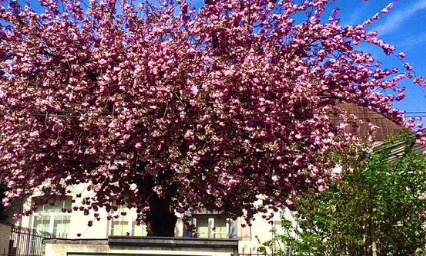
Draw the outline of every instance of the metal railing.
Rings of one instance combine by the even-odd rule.
[[[276,254],[275,250],[270,251],[266,251],[266,248],[265,247],[261,247],[256,249],[249,248],[248,250],[244,248],[241,249],[243,250],[240,250],[238,255],[241,256],[276,256]],[[262,250],[262,248],[265,249],[265,250]]]
[[[12,226],[11,233],[9,243],[9,253],[4,256],[42,256],[44,248],[43,247],[43,240],[54,237],[50,233],[22,227],[18,226]]]

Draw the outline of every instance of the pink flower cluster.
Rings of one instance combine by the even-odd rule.
[[[292,204],[291,197],[312,188],[323,192],[335,162],[330,156],[336,152],[354,153],[363,144],[351,127],[360,120],[339,108],[341,103],[351,103],[369,108],[401,125],[411,126],[404,123],[401,115],[393,110],[391,102],[403,98],[377,93],[382,89],[398,89],[398,82],[404,79],[414,79],[411,66],[406,63],[407,72],[377,68],[375,59],[369,54],[354,50],[360,42],[375,44],[391,55],[397,50],[364,30],[366,25],[341,27],[334,12],[329,25],[321,22],[328,0],[280,1],[249,0],[207,1],[204,8],[196,9],[187,1],[161,1],[133,6],[132,1],[94,0],[87,7],[77,0],[62,0],[63,6],[52,0],[42,0],[45,13],[38,13],[30,6],[21,6],[15,1],[8,6],[0,5],[0,21],[8,26],[0,30],[0,178],[10,189],[6,205],[39,189],[46,195],[58,199],[67,194],[69,186],[85,183],[93,190],[93,196],[83,200],[84,205],[76,210],[112,209],[114,205],[135,206],[142,214],[150,209],[146,203],[153,193],[169,198],[173,209],[179,212],[200,208],[223,212],[232,217],[246,213],[249,219],[256,213]],[[297,25],[292,18],[297,13],[306,13],[308,21]],[[253,204],[263,194],[263,205]],[[419,85],[424,87],[424,80],[417,80]]]

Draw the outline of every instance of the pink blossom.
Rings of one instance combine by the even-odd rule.
[[[328,25],[321,22],[329,1],[321,0],[301,1],[211,1],[203,8],[195,11],[190,1],[161,1],[149,8],[143,3],[138,7],[126,0],[116,9],[116,0],[91,0],[91,5],[83,8],[78,1],[63,1],[63,6],[52,0],[42,0],[43,15],[29,9],[22,9],[19,20],[13,7],[0,7],[0,22],[11,25],[7,32],[0,32],[0,181],[6,183],[10,190],[6,204],[32,194],[39,189],[47,196],[59,200],[70,193],[63,185],[92,184],[93,196],[86,198],[80,210],[86,213],[101,207],[111,209],[114,204],[134,205],[143,214],[150,212],[149,199],[153,194],[169,198],[171,208],[183,211],[202,207],[235,217],[244,210],[249,218],[263,210],[254,203],[262,194],[264,207],[294,206],[291,196],[302,194],[312,188],[322,192],[333,177],[330,171],[336,164],[329,156],[331,151],[355,155],[363,144],[354,127],[362,123],[362,116],[348,114],[340,103],[348,103],[369,108],[410,129],[415,129],[415,122],[404,123],[402,113],[394,112],[391,102],[405,98],[404,89],[398,83],[410,79],[420,86],[426,86],[423,79],[416,77],[410,64],[404,65],[409,74],[402,74],[398,68],[380,67],[372,55],[357,51],[354,46],[359,43],[374,44],[392,56],[396,48],[379,39],[376,32],[367,32],[367,26],[379,21],[380,15],[393,9],[390,5],[362,25],[341,27],[337,17],[339,11],[335,10]],[[390,89],[401,95],[393,98],[376,92]],[[307,14],[308,19],[298,23],[290,17]],[[376,127],[367,124],[373,142]],[[50,187],[42,187],[49,180]]]

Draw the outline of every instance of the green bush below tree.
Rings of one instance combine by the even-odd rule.
[[[426,241],[426,156],[411,152],[408,147],[404,155],[398,160],[389,161],[391,152],[390,147],[377,154],[373,154],[366,165],[353,169],[352,173],[343,173],[341,180],[331,185],[328,191],[323,193],[312,193],[304,197],[300,197],[297,202],[296,225],[288,220],[283,221],[284,234],[276,237],[278,241],[285,245],[278,255],[336,255],[340,256],[389,255],[424,255],[418,248],[424,248]]]

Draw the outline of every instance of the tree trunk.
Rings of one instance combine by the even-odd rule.
[[[147,214],[146,218],[147,232],[147,236],[173,237],[174,237],[175,226],[177,221],[177,218],[173,212],[170,207],[170,199],[159,198],[157,195],[152,195],[149,199],[150,212]]]

